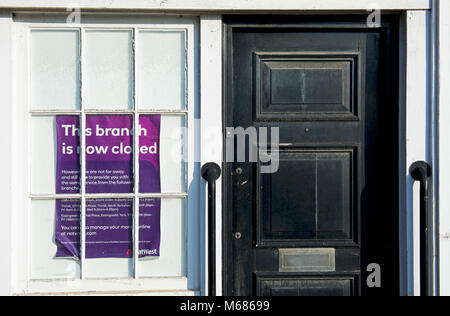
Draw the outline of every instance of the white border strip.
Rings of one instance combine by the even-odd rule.
[[[214,162],[222,166],[223,137],[222,130],[222,21],[221,16],[202,16],[200,20],[201,50],[201,165],[210,162]],[[216,183],[216,278],[217,282],[216,287],[216,295],[221,297],[222,293],[222,188],[222,182],[220,177]],[[202,202],[202,214],[206,214],[206,207],[207,202]],[[207,259],[209,255],[205,250],[204,262],[204,266],[207,267]],[[207,293],[207,277],[205,277],[204,295]],[[208,234],[204,234],[205,246],[208,250],[207,239]],[[207,193],[205,190],[204,201],[207,201],[206,195]],[[204,223],[209,223],[206,215]],[[203,188],[206,186],[205,181],[203,180]],[[204,273],[209,270],[205,269]]]
[[[409,167],[416,161],[429,161],[428,149],[431,145],[429,137],[429,111],[430,107],[429,102],[429,56],[427,48],[429,43],[429,12],[425,11],[408,11],[406,14],[406,44],[407,48],[406,57],[406,151],[407,155],[406,166],[407,178],[406,183],[407,241],[407,245],[402,245],[407,247],[408,277],[408,295],[418,295],[420,291],[420,231],[419,188],[412,178],[409,174]]]
[[[114,0],[107,1],[103,0],[51,0],[2,0],[0,8],[29,8],[62,9],[72,7],[75,2],[83,9],[136,9],[159,10],[183,10],[216,11],[241,11],[245,10],[262,11],[275,10],[279,11],[300,10],[363,10],[369,7],[375,3],[380,9],[404,9],[408,10],[419,9],[430,9],[430,0],[361,0],[357,1],[351,0],[284,0],[280,1],[268,0],[201,0]]]
[[[6,16],[0,15],[0,38],[2,38],[2,45],[0,45],[0,76],[0,104],[2,104],[2,113],[0,116],[0,143],[2,147],[2,153],[0,168],[1,181],[0,182],[0,200],[2,204],[0,208],[0,270],[0,295],[9,295],[11,292],[11,262],[12,240],[11,236],[12,218],[12,204],[12,189],[11,185],[12,175],[11,169],[12,161],[12,87],[11,83],[12,71],[11,36],[11,25],[12,21],[10,16]]]

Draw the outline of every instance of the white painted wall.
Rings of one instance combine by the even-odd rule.
[[[200,20],[201,46],[201,149],[201,165],[210,162],[214,162],[221,166],[223,158],[222,151],[223,138],[222,137],[222,28],[222,21],[221,16],[202,16]],[[222,237],[222,183],[221,178],[217,181],[216,226],[216,257],[217,295],[221,295],[222,291]],[[206,203],[202,202],[202,214],[206,214]],[[205,245],[207,250],[207,232],[205,232]],[[205,191],[203,196],[207,202],[207,192]],[[205,261],[206,268],[208,255],[206,252]],[[209,222],[206,215],[205,223]],[[204,179],[202,184],[206,185]]]
[[[12,106],[13,102],[12,95],[12,87],[11,83],[12,69],[11,42],[11,15],[0,14],[0,37],[2,40],[0,47],[0,106],[1,113],[0,118],[0,142],[1,146],[0,171],[1,180],[0,183],[0,202],[1,200],[0,214],[0,295],[9,295],[11,290],[11,253],[12,249],[11,228],[12,204],[12,172],[11,168],[12,160],[12,143],[11,138]]]
[[[419,239],[420,223],[420,213],[419,184],[415,182],[409,174],[409,168],[415,161],[425,161],[429,162],[428,152],[429,140],[429,93],[429,67],[428,69],[429,57],[426,48],[428,44],[429,34],[429,29],[427,26],[429,15],[429,11],[409,11],[406,15],[406,125],[406,170],[407,174],[406,185],[406,209],[401,211],[406,211],[406,220],[407,238],[406,245],[401,245],[406,248],[407,265],[408,284],[407,295],[418,295],[420,291],[419,275],[420,249]]]
[[[1,0],[0,7],[35,8],[65,8],[70,7],[75,3],[79,4],[81,8],[94,9],[141,9],[164,10],[199,10],[215,11],[228,10],[256,10],[260,11],[277,10],[335,10],[365,9],[374,5],[384,9],[428,9],[430,6],[430,0],[363,0],[287,0],[248,0],[244,1],[240,0],[111,0],[107,1],[103,0],[80,0],[76,1],[72,0]]]

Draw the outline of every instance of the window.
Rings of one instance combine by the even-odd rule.
[[[22,54],[28,61],[28,98],[29,206],[26,218],[29,254],[25,264],[27,277],[23,286],[25,291],[41,290],[50,282],[57,291],[124,290],[164,289],[164,277],[169,281],[171,290],[187,289],[187,272],[188,253],[198,254],[198,244],[188,244],[187,223],[195,219],[196,210],[191,211],[195,218],[188,218],[189,199],[197,199],[198,190],[187,189],[198,184],[193,176],[193,164],[190,159],[196,150],[187,127],[193,123],[195,105],[194,80],[194,21],[172,23],[119,25],[90,23],[76,28],[69,25],[23,24],[24,39],[19,47],[27,49]],[[113,280],[121,280],[121,288],[116,288]]]

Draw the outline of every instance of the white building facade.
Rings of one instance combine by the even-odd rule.
[[[228,99],[230,55],[230,26],[252,24],[262,28],[317,19],[326,27],[345,28],[355,20],[365,21],[367,30],[358,25],[358,30],[369,33],[385,20],[394,21],[394,69],[387,69],[396,80],[392,97],[397,100],[398,112],[394,126],[398,151],[393,154],[396,210],[394,248],[398,255],[397,266],[390,268],[396,276],[395,294],[412,296],[420,294],[424,279],[428,279],[428,295],[450,295],[450,273],[445,269],[450,263],[450,185],[446,180],[450,150],[446,144],[450,123],[450,92],[445,86],[450,83],[450,43],[449,2],[436,0],[284,0],[280,1],[152,0],[0,0],[0,136],[2,145],[0,195],[2,201],[0,231],[0,295],[79,294],[144,295],[208,295],[210,288],[211,248],[214,252],[216,295],[244,293],[242,288],[229,290],[229,283],[240,282],[228,268],[231,245],[229,239],[246,240],[245,231],[235,232],[227,229],[227,198],[231,195],[225,174],[216,181],[216,247],[209,247],[211,229],[208,225],[208,195],[206,183],[201,176],[201,166],[213,162],[224,168],[227,109],[236,92]],[[93,116],[132,118],[130,129],[139,130],[143,118],[159,117],[159,189],[155,191],[132,190],[123,192],[97,191],[84,184],[89,180],[89,125]],[[137,250],[122,258],[92,255],[89,248],[90,214],[92,203],[107,200],[128,201],[131,217],[129,229],[131,249],[139,248],[143,236],[141,203],[152,200],[160,206],[158,257],[142,258]],[[58,151],[58,118],[72,117],[79,123],[80,189],[67,194],[56,190],[60,159]],[[79,216],[77,224],[79,239],[78,259],[58,257],[57,204],[61,200],[77,201]],[[421,208],[419,182],[415,183],[408,168],[416,161],[425,161],[432,168],[428,180],[428,254],[421,253]],[[362,294],[366,285],[366,266],[362,264],[348,288],[345,277],[337,275],[344,294]],[[133,183],[143,185],[145,176],[140,156],[132,153],[129,163]],[[334,274],[339,269],[340,253],[348,244],[338,242],[326,247],[332,255]],[[254,294],[265,294],[264,286],[276,288],[277,281],[255,270],[256,282],[263,284]],[[335,67],[350,60],[351,50],[344,50],[328,60]],[[311,50],[308,58],[289,57],[297,70],[320,54]],[[284,248],[297,250],[325,248],[317,246],[286,246],[275,250],[281,261]],[[286,53],[278,53],[276,58],[255,52],[281,68]],[[132,135],[130,146],[139,149],[146,140]],[[291,267],[293,282],[301,282],[303,277],[293,277],[294,272],[306,272],[300,267]],[[263,236],[261,242],[256,236],[255,247],[268,247]],[[347,152],[326,152],[342,158]],[[355,241],[352,250],[361,249],[358,237]],[[284,274],[280,263],[275,275]],[[356,117],[365,111],[353,109]],[[423,260],[428,264],[423,277]],[[322,274],[313,280],[324,280]],[[383,193],[378,192],[378,199],[383,199]]]

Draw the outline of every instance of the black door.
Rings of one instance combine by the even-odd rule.
[[[394,295],[399,293],[398,204],[398,19],[392,15],[383,15],[382,27],[373,29],[366,25],[366,15],[344,17],[244,17],[226,19],[224,60],[225,70],[224,127],[241,127],[251,135],[248,128],[268,127],[268,139],[271,140],[272,127],[279,128],[279,149],[270,148],[271,158],[278,156],[279,171],[272,173],[261,173],[261,163],[251,161],[249,151],[245,162],[237,162],[238,141],[230,129],[224,130],[225,143],[234,143],[234,161],[225,163],[224,180],[224,293],[237,296],[270,295],[317,296]],[[265,141],[260,133],[259,145]]]

